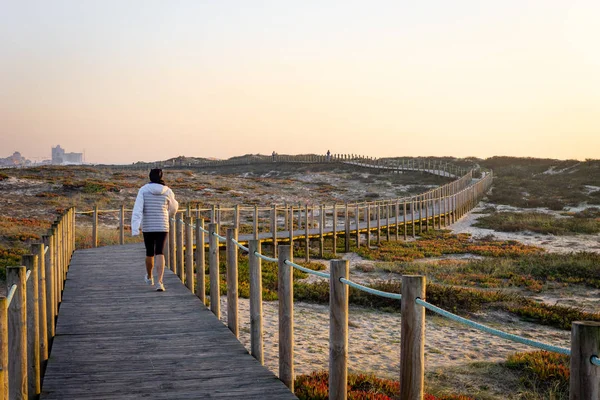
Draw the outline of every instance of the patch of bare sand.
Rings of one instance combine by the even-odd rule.
[[[351,306],[349,318],[349,371],[354,372],[365,372],[392,379],[398,379],[400,352],[400,315],[378,311],[361,307]],[[492,336],[439,317],[428,317],[426,323],[425,358],[427,370],[443,367],[456,366],[477,361],[496,362],[504,361],[508,355],[517,351],[528,351],[532,348]],[[294,367],[297,375],[328,369],[329,306],[294,302]],[[489,313],[475,316],[477,320],[509,332],[564,347],[569,347],[570,332],[559,330],[521,321],[504,313]],[[274,373],[278,374],[278,302],[263,302],[264,347],[265,365]],[[248,299],[239,299],[239,308],[240,340],[250,351],[250,336],[249,303]],[[221,297],[222,320],[226,325],[226,296]]]

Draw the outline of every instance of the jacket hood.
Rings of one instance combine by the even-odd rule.
[[[154,183],[149,183],[145,185],[146,189],[151,193],[155,195],[163,194],[167,191],[169,190],[168,186],[160,184]]]

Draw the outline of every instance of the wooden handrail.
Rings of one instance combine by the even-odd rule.
[[[32,245],[32,254],[22,256],[22,266],[7,267],[7,284],[9,288],[16,283],[16,290],[10,302],[4,297],[0,298],[0,400],[34,398],[40,394],[42,373],[49,356],[49,352],[54,337],[57,312],[70,260],[75,247],[74,239],[75,215],[75,208],[69,208],[56,219],[48,233],[42,237],[42,243]]]

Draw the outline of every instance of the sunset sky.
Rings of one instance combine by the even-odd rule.
[[[281,154],[321,153],[352,153],[373,156],[489,156],[500,155],[560,158],[600,158],[600,1],[596,0],[472,0],[387,1],[327,0],[169,0],[0,0],[0,158],[19,151],[29,159],[50,158],[50,147],[59,144],[69,152],[85,152],[86,162],[122,163],[161,160],[182,155],[224,158],[251,153],[269,154],[274,150]]]

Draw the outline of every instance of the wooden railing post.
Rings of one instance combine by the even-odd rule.
[[[169,269],[176,273],[176,253],[177,249],[176,238],[176,224],[174,220],[175,216],[169,218],[169,238],[168,242],[169,262]]]
[[[47,331],[48,337],[48,343],[53,338],[55,333],[54,331],[55,313],[54,314],[56,297],[55,296],[55,286],[54,282],[55,276],[53,262],[53,235],[45,235],[41,237],[43,242],[48,248],[45,257],[46,290],[47,299],[46,304]]]
[[[305,262],[309,263],[310,259],[310,247],[309,226],[309,221],[308,214],[309,209],[308,204],[307,202],[305,205],[304,215],[305,235]]]
[[[385,206],[385,210],[386,216],[385,214],[386,220],[386,239],[389,243],[390,239],[390,213],[391,215],[390,208],[391,207],[389,203],[390,202],[386,202]]]
[[[440,230],[442,227],[446,227],[447,223],[446,218],[446,203],[445,190],[443,190],[441,195],[440,202],[439,220],[440,224]],[[443,224],[442,221],[442,217],[443,219]]]
[[[125,237],[124,233],[125,229],[125,206],[122,204],[120,208],[120,220],[119,225],[120,239],[119,241],[120,245],[124,245],[125,241]]]
[[[54,313],[53,311],[54,319],[58,314],[58,308],[62,298],[61,289],[61,273],[59,251],[59,232],[57,228],[58,224],[54,223],[52,227],[52,235],[51,233],[52,240],[52,256],[53,260],[52,264],[53,270],[53,280],[54,288],[53,286],[54,296]],[[56,321],[55,318],[53,322],[55,325]]]
[[[407,238],[407,204],[406,199],[403,203],[403,215],[404,233],[404,239],[406,242]]]
[[[350,252],[350,222],[349,215],[348,204],[346,201],[344,211],[344,215],[345,223],[344,221],[345,229],[345,251],[346,253]]]
[[[396,200],[395,205],[395,240],[398,241],[399,239],[399,210],[400,212],[399,204],[399,200]]]
[[[323,205],[320,205],[319,222],[319,253],[321,258],[323,258],[324,254],[324,234],[325,214],[325,210]]]
[[[64,283],[65,283],[68,271],[70,258],[69,249],[69,241],[68,232],[69,234],[68,227],[69,227],[68,222],[68,213],[66,213],[61,217],[62,229],[62,249],[64,266],[63,273],[63,291],[64,289]]]
[[[194,246],[193,239],[193,219],[191,216],[187,216],[185,220],[185,284],[188,289],[194,294]]]
[[[94,248],[98,247],[98,205],[94,205],[94,207],[92,217],[92,247]]]
[[[261,253],[261,244],[259,240],[249,240],[249,255],[250,313],[251,337],[251,353],[253,357],[259,361],[261,365],[264,365],[263,340],[263,327],[262,304],[262,284],[261,259],[255,255],[256,252]]]
[[[226,235],[226,263],[227,285],[227,314],[228,326],[235,336],[238,337],[238,249],[233,240],[238,240],[237,229],[228,227]]]
[[[219,239],[215,236],[218,232],[218,224],[214,223],[210,223],[208,226],[209,236],[209,268],[210,290],[210,309],[217,318],[220,318],[220,299],[219,276]]]
[[[349,273],[349,260],[332,260],[330,266],[331,273],[330,280],[330,333],[329,356],[329,399],[336,400],[345,400],[347,397],[347,372],[348,350],[348,294],[349,290],[348,286],[340,281],[340,278],[348,279]]]
[[[381,204],[378,202],[376,202],[377,209],[376,213],[377,223],[377,245],[380,245],[381,243]]]
[[[67,273],[68,267],[68,260],[66,248],[66,242],[67,240],[66,235],[66,231],[65,226],[66,224],[64,216],[61,216],[59,225],[60,229],[59,230],[60,244],[59,248],[61,259],[61,264],[60,262],[61,270],[61,300],[62,298],[62,293],[64,290]]]
[[[40,352],[40,358],[41,362],[48,360],[48,341],[47,318],[47,306],[46,277],[45,259],[44,248],[44,243],[32,244],[32,253],[37,256],[38,264],[38,286],[39,300],[38,304],[39,316],[39,330]]]
[[[239,204],[235,204],[232,218],[233,222],[233,227],[239,230],[240,224],[240,209]]]
[[[332,251],[333,255],[337,255],[337,204],[333,204],[332,209],[332,236],[333,240],[332,247]]]
[[[176,215],[176,271],[174,271],[178,276],[181,281],[184,282],[185,275],[184,266],[184,258],[183,225],[183,212],[177,212]]]
[[[72,226],[73,218],[74,212],[73,214],[74,208],[72,207],[70,208],[69,208],[66,215],[67,215],[66,231],[67,241],[67,250],[68,260],[67,265],[70,265],[70,261],[72,256],[73,251],[72,244]]]
[[[450,190],[447,190],[446,196],[445,207],[445,226],[449,226],[451,223],[451,218],[450,220],[451,214],[451,203],[452,195]]]
[[[411,200],[411,206],[410,204],[411,214],[411,218],[412,222],[411,226],[412,232],[412,237],[415,238],[416,236],[416,228],[415,223],[416,225],[415,217],[416,199],[414,196]]]
[[[293,258],[291,246],[280,246],[278,261],[279,270],[278,279],[279,319],[279,378],[293,393],[294,389],[293,338],[293,268],[285,263],[286,260],[293,261]]]
[[[68,230],[68,236],[69,240],[68,244],[69,260],[69,264],[70,266],[70,261],[75,250],[74,243],[74,230],[75,224],[74,226],[75,218],[75,209],[76,208],[72,207],[69,210],[69,222],[67,230]]]
[[[366,208],[366,223],[367,227],[366,238],[366,246],[368,250],[370,248],[371,228],[371,205],[367,203]]]
[[[425,206],[425,231],[429,231],[429,211],[430,203],[429,195],[426,195],[425,200],[424,198]]]
[[[417,298],[425,299],[426,278],[423,276],[402,276],[401,326],[400,380],[400,399],[405,400],[421,400],[424,395],[424,364],[425,320],[425,308],[415,302]]]
[[[9,360],[8,370],[9,376],[9,399],[27,400],[28,394],[27,365],[27,318],[26,295],[26,268],[23,266],[18,267],[6,267],[7,280],[7,291],[14,284],[18,285],[8,310],[8,338]]]
[[[255,239],[259,239],[259,230],[258,205],[255,204],[254,206],[253,223],[253,238]]]
[[[201,300],[203,304],[206,304],[205,293],[205,238],[203,228],[204,230],[204,219],[200,218],[196,218],[196,232],[195,236],[196,240],[196,286],[195,293],[197,297]]]
[[[271,227],[273,246],[273,257],[277,257],[277,209],[276,205],[272,205],[272,212],[271,210],[272,216]]]
[[[592,356],[600,357],[600,322],[594,321],[576,321],[572,323],[571,342],[570,377],[570,389],[569,391],[571,400],[585,400],[600,399],[600,366],[595,366],[591,361]]]
[[[30,397],[38,396],[41,392],[40,347],[39,312],[39,295],[38,256],[29,254],[22,256],[22,264],[26,269],[30,271],[30,276],[26,283],[27,297],[27,360],[28,370],[27,374],[28,380],[28,393]]]
[[[288,226],[289,232],[289,244],[293,253],[294,245],[294,209],[293,205],[290,205],[289,208]]]
[[[3,297],[0,297],[0,400],[8,400],[9,391],[8,384],[8,354],[9,350],[8,341],[8,321],[7,298]]]
[[[419,205],[418,209],[419,215],[419,233],[422,233],[423,231],[423,207],[424,197],[425,196],[421,195],[419,197]]]
[[[356,247],[360,249],[360,210],[359,205],[360,204],[356,203],[355,209],[355,213],[356,233]]]

